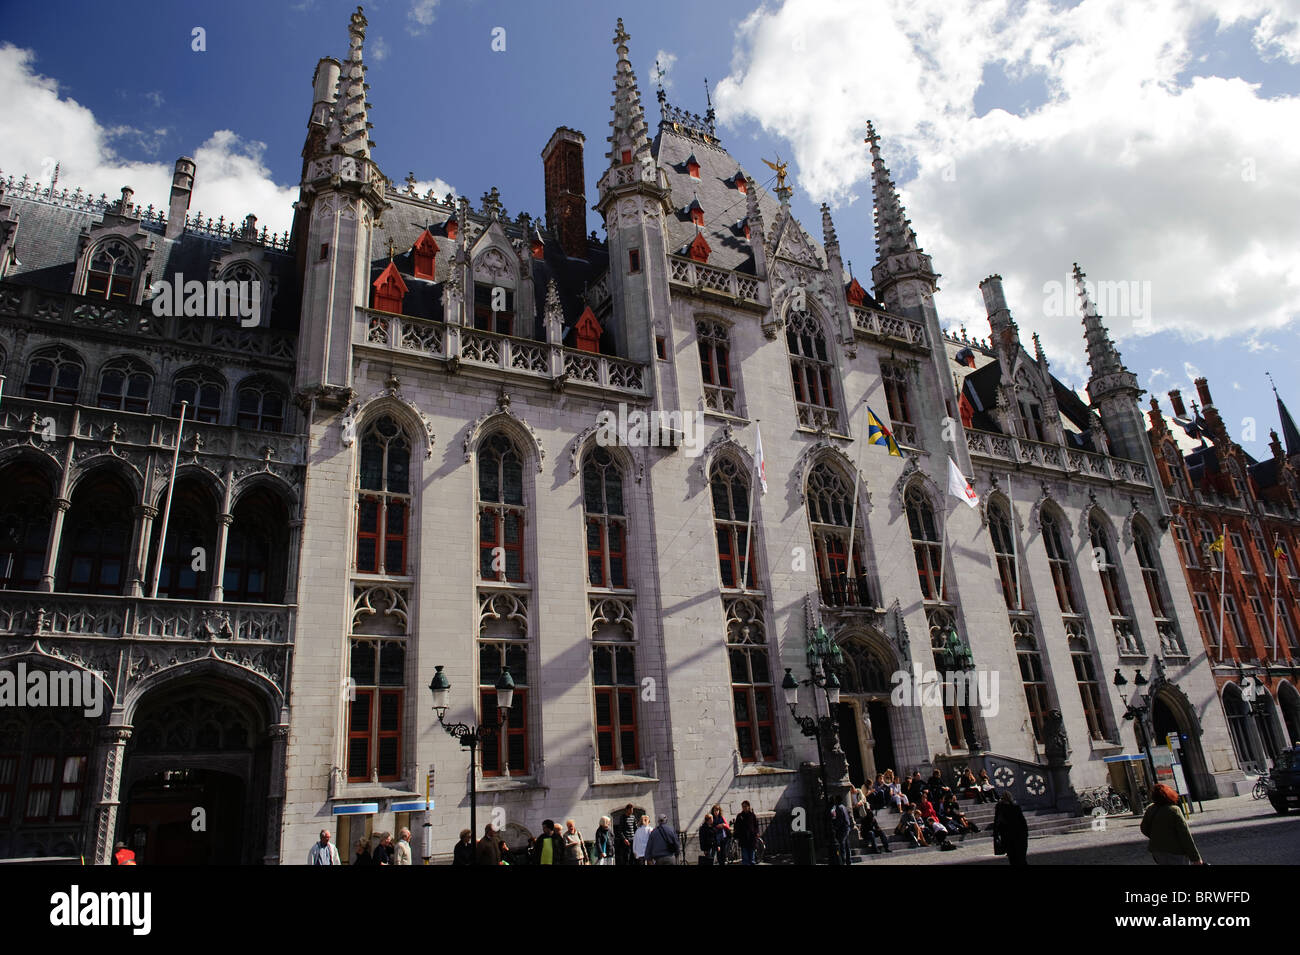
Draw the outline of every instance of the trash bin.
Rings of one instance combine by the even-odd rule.
[[[815,858],[816,854],[813,834],[809,831],[791,832],[792,862],[796,865],[815,865]]]

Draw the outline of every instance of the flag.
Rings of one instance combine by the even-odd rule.
[[[755,460],[756,474],[758,479],[762,494],[766,495],[768,488],[766,478],[765,458],[761,438],[761,428],[756,423],[756,445]]]
[[[1209,550],[1213,552],[1223,553],[1225,548],[1225,537],[1221,534],[1209,545]]]
[[[1287,556],[1281,544],[1280,543],[1276,545],[1274,552],[1274,556],[1279,562],[1281,561],[1288,560]]]
[[[886,447],[892,456],[903,457],[894,438],[888,428],[884,426],[872,410],[868,406],[867,411],[868,430],[867,443]]]
[[[949,456],[949,492],[972,508],[977,507],[980,500],[978,495],[970,485],[953,459]]]

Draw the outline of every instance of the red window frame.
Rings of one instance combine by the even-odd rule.
[[[895,426],[900,423],[912,424],[907,383],[899,377],[901,373],[892,369],[886,369],[886,373],[882,376],[886,395],[888,411],[891,421]]]
[[[24,388],[24,396],[33,399],[69,404],[76,404],[84,369],[79,363],[48,356],[37,356],[30,364]],[[49,368],[49,382],[44,384],[32,381],[32,375],[40,365]],[[62,375],[63,369],[73,369],[75,381],[69,381]]]
[[[618,758],[622,755],[622,769],[627,770],[640,769],[639,754],[639,738],[636,719],[637,689],[625,687],[597,686],[594,692],[597,755],[602,771],[612,771],[618,769]],[[608,746],[610,761],[604,760],[601,755],[601,742]],[[628,760],[625,744],[630,736],[632,760]],[[601,705],[603,699],[607,716],[606,720],[601,721]]]
[[[28,822],[47,822],[55,808],[54,798],[56,789],[55,776],[55,769],[59,767],[60,761],[57,753],[45,752],[33,753],[28,772],[28,782],[26,796],[26,803],[23,810],[24,820]],[[37,761],[47,758],[50,762],[49,780],[43,782],[36,782]],[[47,794],[44,811],[39,814],[32,814],[33,797],[43,792]]]
[[[510,765],[509,776],[525,776],[529,774],[529,756],[527,714],[528,689],[516,687],[509,715],[509,724],[504,735],[499,729],[480,745],[480,770],[483,778],[504,776],[501,767],[507,760]],[[495,687],[480,686],[480,719],[486,722],[496,720],[497,712]],[[523,766],[518,766],[508,758],[512,743],[517,742],[517,750],[522,752]],[[490,754],[495,768],[487,768]]]
[[[62,760],[54,798],[56,819],[60,821],[80,819],[87,783],[88,755],[84,754],[64,755]],[[64,814],[62,810],[63,796],[69,792],[75,792],[73,812]],[[78,766],[77,778],[71,781],[65,780],[70,765]]]
[[[622,521],[602,515],[588,515],[587,520],[588,531],[587,538],[588,578],[590,586],[608,588],[625,588],[627,584],[626,541],[625,529]],[[594,549],[591,545],[591,530],[596,527],[597,545]],[[622,578],[616,578],[616,559],[622,571]]]
[[[377,773],[377,778],[383,782],[395,781],[401,778],[403,734],[404,690],[386,687],[355,688],[355,697],[349,702],[347,735],[348,741],[347,766],[348,782],[369,782],[372,772],[379,769],[380,755],[384,740],[394,740],[396,749],[392,773]],[[365,767],[362,775],[351,774],[356,745],[363,745]],[[382,728],[386,705],[394,715],[390,729]],[[365,714],[366,724],[359,729],[355,724],[355,717]]]
[[[523,547],[525,524],[524,508],[513,505],[490,504],[480,506],[480,572],[483,580],[524,583]],[[496,573],[484,573],[485,566],[490,570],[492,562],[491,552],[498,546],[503,549],[506,558],[503,569]],[[483,537],[484,518],[490,518],[492,526],[492,536],[488,538]],[[514,543],[509,541],[506,526],[507,521],[516,523]],[[517,556],[515,576],[511,576],[511,562],[509,558],[512,553]],[[483,564],[483,556],[486,551],[487,563]]]
[[[774,713],[772,690],[768,685],[742,685],[732,684],[733,708],[737,734],[737,745],[742,761],[748,763],[776,761],[777,753],[764,750],[763,741],[765,730],[772,749],[776,750],[775,723],[773,719],[759,720],[757,702],[761,696],[767,702],[767,712],[770,716]],[[748,730],[751,747],[748,757],[742,741],[741,729]]]
[[[1061,613],[1074,614],[1079,612],[1073,591],[1068,562],[1060,536],[1060,530],[1055,517],[1046,513],[1042,517],[1043,539]]]
[[[1071,654],[1073,666],[1091,738],[1095,740],[1105,740],[1105,730],[1102,715],[1102,701],[1092,659],[1086,651],[1072,651]]]
[[[87,275],[86,295],[91,297],[102,298],[110,301],[115,300],[124,300],[130,297],[134,275],[121,275],[95,270],[88,270]]]
[[[749,534],[747,527],[738,525],[729,521],[717,520],[715,526],[718,547],[719,569],[723,587],[729,589],[740,589],[738,582],[742,573],[746,574],[746,588],[756,589],[754,535]],[[743,567],[739,539],[742,534],[747,538],[748,548],[748,565]]]
[[[698,343],[703,383],[707,385],[727,388],[731,387],[729,368],[729,349],[726,343],[711,339],[700,339]]]

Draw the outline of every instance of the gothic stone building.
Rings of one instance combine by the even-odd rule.
[[[166,212],[134,205],[130,188],[115,201],[11,179],[0,183],[0,363],[6,376],[0,418],[0,671],[75,674],[100,706],[7,706],[0,710],[0,857],[79,857],[105,864],[119,839],[148,862],[277,862],[304,444],[300,419],[290,402],[298,309],[297,286],[285,236],[258,234],[253,217],[234,227],[187,213],[197,165],[180,159]],[[156,280],[259,280],[263,312],[245,328],[237,319],[157,314],[147,298]],[[160,567],[157,550],[165,512],[168,525]],[[180,448],[177,439],[181,402],[188,402]],[[194,825],[196,805],[207,812],[204,832]]]
[[[472,772],[482,814],[517,845],[546,818],[577,817],[587,830],[628,803],[691,830],[715,801],[734,814],[743,798],[779,822],[817,805],[807,772],[818,751],[785,712],[781,673],[806,681],[818,627],[825,627],[843,689],[832,777],[858,780],[888,768],[987,766],[1026,799],[1043,795],[1052,751],[1077,787],[1106,781],[1105,756],[1138,749],[1106,674],[1119,666],[1149,667],[1155,724],[1184,732],[1189,782],[1206,799],[1236,772],[1207,661],[1185,643],[1196,626],[1137,404],[1139,389],[1085,301],[1091,407],[1051,378],[1044,356],[1024,353],[995,276],[983,284],[994,335],[987,346],[944,335],[933,303],[938,277],[911,230],[871,133],[878,255],[870,294],[845,271],[828,208],[818,243],[793,218],[783,180],[767,195],[720,143],[712,120],[662,104],[657,133],[648,129],[620,20],[610,135],[594,204],[607,238],[587,234],[583,134],[560,127],[543,149],[546,223],[507,214],[494,188],[478,208],[395,186],[373,159],[366,111],[363,14],[352,16],[348,58],[318,63],[294,236],[303,290],[295,389],[306,418],[306,486],[282,853],[298,862],[321,828],[334,828],[345,859],[359,837],[429,820],[437,856],[446,857],[466,821]],[[890,706],[891,673],[952,664],[953,631],[966,637],[976,667],[1001,674],[999,708]],[[453,687],[446,722],[495,721],[495,684],[507,666],[517,688],[505,727],[484,742],[474,766],[433,714],[426,685],[439,667]],[[623,419],[638,411],[673,412],[686,440],[699,414],[699,443],[602,438],[602,411]],[[984,493],[982,509],[952,508],[945,492],[950,454]],[[890,423],[906,456],[866,447],[866,405]],[[755,488],[755,438],[762,422],[768,492]],[[803,692],[800,711],[826,706],[820,693]],[[422,814],[430,771],[435,810]]]
[[[1202,405],[1188,418],[1181,393],[1169,392],[1175,423],[1167,422],[1153,397],[1149,413],[1149,439],[1156,456],[1158,473],[1171,503],[1173,524],[1207,659],[1210,663],[1239,767],[1249,773],[1265,772],[1278,751],[1300,740],[1300,637],[1300,563],[1300,433],[1279,395],[1276,404],[1286,447],[1275,429],[1270,435],[1270,458],[1257,462],[1233,440],[1213,402],[1206,378],[1194,381]],[[1184,455],[1174,438],[1173,427],[1181,427],[1201,439],[1201,447]],[[1223,547],[1212,546],[1222,536]]]

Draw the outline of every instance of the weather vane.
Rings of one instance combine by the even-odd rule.
[[[787,173],[788,163],[781,161],[778,153],[776,163],[765,159],[761,159],[765,164],[776,172],[778,181],[777,186],[778,190],[785,190],[785,177]]]

